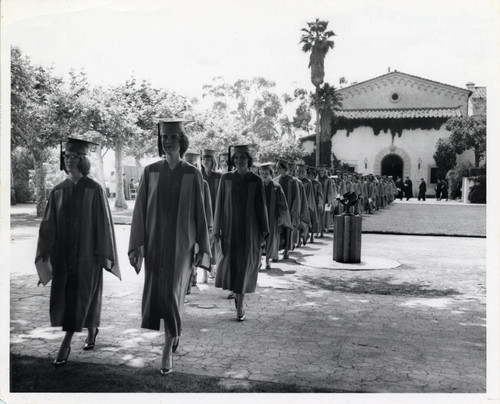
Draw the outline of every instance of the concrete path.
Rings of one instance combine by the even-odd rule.
[[[223,383],[244,385],[250,381],[264,381],[294,384],[321,389],[357,392],[444,392],[482,393],[486,388],[486,312],[485,295],[486,240],[481,238],[400,236],[363,234],[363,254],[393,260],[402,264],[396,268],[361,271],[316,268],[294,262],[315,255],[327,256],[332,250],[332,234],[325,237],[292,253],[291,260],[276,262],[272,270],[260,272],[257,292],[246,297],[247,320],[242,323],[235,321],[234,301],[226,299],[227,292],[214,288],[213,281],[198,285],[187,298],[184,311],[183,334],[174,362],[174,371],[223,377]],[[161,332],[139,329],[143,274],[137,276],[125,259],[130,226],[118,225],[116,231],[123,276],[123,282],[105,273],[102,318],[95,352],[86,352],[80,349],[86,337],[85,333],[75,335],[70,361],[78,361],[136,367],[139,372],[146,367],[159,368],[163,338]],[[11,258],[11,353],[46,357],[48,367],[55,356],[63,334],[59,329],[50,327],[48,317],[50,286],[38,287],[33,260],[36,247],[37,226],[14,227],[12,231]]]

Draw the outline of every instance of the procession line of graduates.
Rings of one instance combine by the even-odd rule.
[[[142,300],[142,327],[159,331],[162,318],[164,323],[165,340],[160,371],[162,375],[172,373],[173,355],[179,345],[182,328],[182,311],[185,297],[196,280],[196,268],[204,268],[203,281],[207,281],[208,273],[215,277],[215,286],[234,294],[237,321],[245,321],[244,294],[254,293],[264,254],[267,270],[279,259],[279,250],[283,250],[283,258],[288,259],[290,251],[330,231],[333,215],[344,211],[339,201],[347,192],[355,192],[359,197],[356,214],[383,207],[394,199],[395,186],[391,179],[371,177],[360,178],[351,174],[330,177],[325,166],[307,168],[303,163],[294,164],[283,159],[256,167],[248,145],[231,146],[228,153],[219,154],[219,171],[215,151],[206,149],[199,153],[187,153],[189,142],[184,129],[184,119],[160,119],[157,125],[158,149],[161,160],[145,167],[138,189],[133,213],[128,251],[129,261],[138,274],[144,261],[145,276]],[[68,178],[51,191],[40,229],[35,262],[41,283],[45,285],[51,280],[50,315],[51,326],[61,326],[66,333],[53,365],[65,365],[70,354],[72,335],[87,327],[88,335],[83,349],[90,350],[94,348],[99,329],[103,282],[102,269],[106,269],[121,279],[118,262],[113,224],[108,202],[100,185],[88,177],[90,163],[87,157],[91,142],[69,137],[63,151],[61,142],[61,169],[68,173]]]

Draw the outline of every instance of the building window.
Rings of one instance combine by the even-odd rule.
[[[438,171],[438,168],[436,167],[431,167],[430,170],[430,184],[436,184],[438,179],[437,175]]]
[[[391,96],[391,101],[394,102],[398,102],[400,99],[400,97],[398,93],[393,93]]]

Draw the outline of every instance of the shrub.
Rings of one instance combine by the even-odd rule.
[[[469,201],[472,203],[486,203],[486,175],[481,175],[473,178],[475,184],[471,188],[469,194]]]
[[[468,175],[469,170],[473,165],[469,162],[464,162],[451,170],[447,173],[446,178],[448,181],[450,195],[449,196],[451,200],[456,199],[461,196],[461,192],[462,182],[463,177]]]

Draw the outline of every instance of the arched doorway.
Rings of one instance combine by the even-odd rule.
[[[392,176],[395,181],[397,177],[403,178],[403,160],[399,155],[395,154],[388,154],[382,159],[381,166],[381,175]]]

